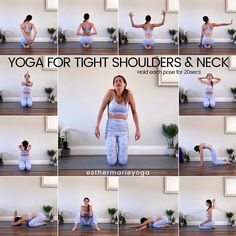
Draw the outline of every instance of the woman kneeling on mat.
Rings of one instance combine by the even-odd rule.
[[[142,229],[146,229],[151,224],[152,227],[155,228],[160,228],[169,227],[169,219],[165,216],[154,216],[152,217],[146,218],[144,217],[140,219],[140,221],[141,224],[137,225],[139,226],[132,226],[132,228],[136,228],[136,231],[141,231]]]
[[[17,211],[15,211],[13,217],[12,222],[12,226],[18,226],[22,224],[23,223],[27,223],[27,226],[30,227],[36,227],[44,225],[46,225],[45,219],[46,220],[47,220],[46,216],[43,213],[39,212],[38,213],[34,212],[27,214],[19,216],[17,216]]]
[[[200,162],[201,162],[200,166],[203,166],[204,164],[204,149],[205,149],[209,150],[211,154],[211,158],[214,165],[220,165],[231,164],[227,159],[223,160],[219,160],[217,159],[217,155],[216,150],[212,145],[204,143],[201,143],[201,144],[194,147],[194,149],[195,151],[200,153]]]
[[[33,23],[30,23],[31,19],[32,21],[32,17],[31,15],[27,15],[25,20],[24,21],[20,26],[20,31],[21,29],[22,36],[19,41],[21,45],[25,48],[30,48],[33,44],[35,40],[37,33],[35,26]],[[35,34],[32,34],[32,30],[33,32]]]
[[[130,19],[132,27],[137,28],[142,28],[144,31],[144,36],[143,45],[145,48],[146,49],[150,49],[152,48],[154,44],[153,31],[155,27],[159,27],[163,25],[164,25],[165,21],[166,11],[163,10],[162,12],[163,18],[161,22],[159,23],[151,23],[151,17],[150,15],[146,15],[145,19],[145,23],[143,24],[135,24],[133,20],[134,15],[131,11],[129,14]]]
[[[31,162],[29,158],[29,151],[31,150],[32,146],[33,145],[30,145],[28,141],[24,140],[21,145],[18,146],[19,150],[20,150],[19,167],[20,170],[23,171],[25,170],[28,171],[31,169]]]
[[[91,47],[93,41],[92,40],[92,35],[96,35],[97,33],[96,29],[93,23],[89,22],[89,14],[87,13],[84,14],[84,19],[83,23],[80,24],[77,30],[76,35],[77,35],[81,36],[80,41],[82,45],[84,48],[88,48]]]
[[[206,211],[206,216],[207,220],[206,220],[199,225],[199,229],[205,230],[210,229],[215,229],[214,224],[215,224],[213,220],[212,219],[212,212],[215,207],[215,199],[212,200],[212,201],[208,199],[207,201],[206,199],[206,205],[208,208]]]
[[[209,19],[206,15],[205,17],[204,15],[203,20],[205,22],[201,27],[201,37],[199,46],[203,46],[205,48],[212,48],[214,41],[212,36],[212,32],[214,27],[225,26],[231,25],[233,22],[232,18],[230,23],[210,23]]]
[[[77,225],[79,222],[81,226],[90,226],[94,225],[94,226],[97,231],[100,231],[100,229],[97,223],[97,220],[95,215],[93,209],[92,205],[89,204],[90,201],[89,198],[85,197],[83,201],[84,203],[85,204],[81,206],[80,210],[81,211],[76,214],[75,223],[73,228],[72,231],[76,231],[77,229]]]
[[[216,78],[210,73],[209,73],[205,76],[207,77],[202,77],[198,78],[201,83],[205,85],[205,91],[203,100],[203,104],[205,108],[209,108],[207,107],[214,108],[215,106],[215,99],[213,93],[214,89],[214,85],[218,84],[221,80],[220,78]]]
[[[21,82],[22,87],[21,104],[22,107],[31,107],[32,105],[32,98],[31,93],[33,84],[34,83],[30,81],[30,76],[28,72],[27,70],[27,72],[24,76],[24,81]]]
[[[128,157],[128,124],[127,120],[128,116],[129,106],[131,107],[132,114],[136,129],[135,136],[135,140],[138,140],[140,137],[140,131],[138,117],[136,110],[135,101],[133,95],[130,90],[127,89],[127,83],[124,77],[120,75],[116,75],[113,80],[113,85],[114,89],[109,89],[104,98],[100,107],[98,115],[97,120],[95,131],[95,136],[100,139],[100,131],[99,127],[105,108],[107,107],[108,118],[106,127],[105,142],[106,146],[107,160],[108,164],[112,166],[117,164],[117,161],[121,165],[126,165]]]

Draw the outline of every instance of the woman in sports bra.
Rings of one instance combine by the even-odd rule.
[[[213,218],[212,215],[212,211],[214,210],[215,206],[215,199],[212,200],[212,202],[210,199],[206,200],[206,205],[208,208],[206,211],[206,220],[199,225],[199,229],[204,230],[213,229],[215,228],[215,224],[212,218]]]
[[[31,167],[31,162],[29,158],[29,153],[32,147],[32,146],[28,141],[24,140],[21,145],[18,146],[19,150],[20,150],[19,165],[19,169],[22,171],[27,170],[25,171],[30,171]]]
[[[206,108],[211,107],[209,108],[214,108],[215,106],[214,90],[214,86],[219,83],[220,83],[221,79],[220,78],[212,77],[214,76],[210,73],[209,73],[205,76],[207,77],[202,77],[198,78],[199,82],[205,85],[205,88],[203,102],[203,106]]]
[[[33,82],[30,81],[30,76],[28,72],[27,70],[27,72],[24,76],[24,81],[21,82],[22,89],[21,102],[21,106],[24,107],[31,107],[32,105],[32,98],[31,94],[32,90]]]
[[[120,75],[116,75],[113,80],[113,89],[109,89],[104,98],[100,107],[97,119],[95,130],[95,136],[100,139],[100,124],[105,108],[107,107],[108,118],[106,126],[105,140],[107,157],[107,161],[110,166],[116,165],[117,163],[121,165],[126,165],[128,157],[128,124],[127,119],[130,105],[136,130],[135,133],[135,140],[138,140],[140,137],[140,131],[138,117],[134,97],[131,91],[127,89],[127,83],[124,77]]]
[[[211,158],[214,165],[222,165],[231,164],[227,159],[221,160],[217,159],[217,154],[216,150],[212,145],[204,143],[202,143],[200,144],[195,146],[194,149],[197,153],[198,151],[200,155],[200,166],[203,166],[204,164],[204,150],[209,150],[211,155]]]
[[[20,26],[20,31],[21,29],[22,36],[19,41],[21,45],[25,48],[30,48],[33,44],[35,40],[35,38],[37,34],[37,32],[34,24],[30,22],[32,20],[32,16],[31,15],[27,15],[25,20],[24,21]]]
[[[80,24],[76,32],[76,35],[82,36],[80,37],[80,41],[82,45],[84,48],[88,48],[91,47],[93,41],[92,39],[92,35],[96,35],[97,33],[96,29],[93,23],[89,22],[89,17],[90,17],[88,13],[85,13],[84,15],[84,19],[83,23]]]
[[[210,23],[209,19],[206,15],[205,17],[204,15],[203,20],[205,22],[201,27],[201,37],[199,46],[203,46],[205,48],[211,48],[213,46],[214,42],[212,35],[212,32],[214,27],[227,26],[232,24],[233,22],[232,18],[230,23]]]
[[[89,198],[85,197],[83,201],[84,203],[81,207],[79,212],[76,214],[75,223],[73,228],[72,231],[76,231],[78,223],[83,226],[90,226],[94,225],[96,230],[99,231],[100,231],[100,229],[97,223],[96,217],[94,213],[92,205],[90,205],[90,201]]]
[[[163,25],[164,25],[165,21],[166,11],[162,11],[163,18],[161,22],[159,23],[151,23],[151,16],[149,15],[146,16],[145,19],[146,22],[143,24],[135,24],[133,20],[134,15],[131,11],[129,14],[130,19],[132,27],[137,28],[142,28],[144,31],[144,36],[143,45],[145,48],[146,49],[151,49],[154,44],[153,31],[155,27],[159,27]]]
[[[46,222],[45,222],[47,219],[45,215],[43,213],[39,212],[34,212],[26,214],[19,216],[17,216],[17,211],[15,211],[13,217],[11,226],[18,226],[22,224],[22,223],[26,223],[28,227],[38,227],[44,225],[46,225]]]
[[[140,224],[135,226],[131,226],[131,228],[136,228],[136,231],[140,231],[147,228],[150,224],[153,228],[163,228],[171,226],[168,224],[170,223],[168,218],[165,216],[151,216],[153,217],[145,218],[147,217],[142,217],[140,220]]]

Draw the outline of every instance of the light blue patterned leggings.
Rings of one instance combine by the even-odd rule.
[[[24,107],[28,107],[26,106],[31,107],[32,107],[32,98],[31,94],[22,94],[21,99],[21,106]]]
[[[210,221],[208,222],[203,225],[199,225],[199,229],[200,229],[204,230],[205,228],[205,230],[210,229],[212,229],[214,226],[214,222],[212,221]]]
[[[19,167],[20,171],[25,171],[23,170],[30,171],[31,169],[31,162],[29,158],[24,156],[21,156],[19,159]]]
[[[166,216],[162,216],[161,219],[152,223],[152,227],[157,228],[162,228],[166,227],[167,224],[169,224],[169,221],[167,217]]]
[[[205,95],[203,100],[203,104],[205,108],[210,107],[214,108],[215,106],[215,97],[214,99],[213,95]]]
[[[107,160],[108,164],[112,166],[116,164],[118,160],[119,165],[126,165],[128,157],[128,127],[127,120],[121,119],[108,119],[106,130],[106,134],[105,141],[106,146]]]
[[[93,41],[91,36],[81,36],[80,41],[81,44],[84,45],[90,45],[91,46]]]
[[[154,44],[154,39],[152,38],[144,38],[143,41],[143,43],[142,43],[144,47],[147,46],[153,46]]]
[[[36,217],[30,220],[27,224],[29,227],[37,227],[42,225],[42,222],[46,220],[46,218],[44,214],[40,212],[38,213],[37,213]]]
[[[94,216],[88,217],[84,217],[80,215],[80,213],[79,211],[76,215],[75,222],[76,225],[79,224],[82,226],[90,226],[94,225],[92,224],[97,225],[97,219],[95,214],[92,215]]]

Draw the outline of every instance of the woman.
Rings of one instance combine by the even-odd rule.
[[[12,222],[12,226],[18,226],[22,224],[23,223],[27,223],[27,226],[32,227],[36,227],[44,225],[46,225],[45,219],[46,220],[47,220],[44,214],[40,212],[36,213],[37,212],[34,212],[27,214],[19,216],[17,216],[17,211],[15,211],[13,217]]]
[[[227,159],[223,160],[218,160],[217,158],[217,154],[216,150],[212,145],[204,143],[202,143],[200,144],[195,146],[194,149],[195,151],[200,153],[200,166],[203,166],[204,162],[204,151],[205,149],[209,150],[211,154],[211,158],[214,165],[220,165],[231,164]]]
[[[34,83],[30,81],[30,76],[28,72],[27,70],[27,72],[24,76],[24,81],[21,82],[22,87],[21,104],[22,107],[31,107],[32,105],[32,98],[31,93],[33,84]]]
[[[146,218],[144,217],[140,219],[140,221],[141,224],[137,225],[139,226],[132,226],[132,228],[136,228],[136,231],[141,231],[142,229],[146,229],[151,224],[152,227],[155,228],[160,228],[169,227],[169,221],[167,217],[165,216],[154,216],[152,217]]]
[[[203,104],[205,108],[209,108],[207,107],[214,108],[215,106],[215,99],[213,95],[214,87],[214,85],[218,84],[221,80],[220,78],[216,78],[210,73],[209,73],[205,76],[207,77],[201,77],[197,79],[203,84],[206,85],[205,88],[205,92],[203,100]]]
[[[214,223],[212,219],[212,212],[215,207],[215,199],[212,200],[212,201],[208,199],[207,201],[206,199],[206,205],[208,208],[206,211],[206,217],[207,219],[199,225],[199,229],[214,229],[215,227],[214,228]]]
[[[32,46],[34,41],[37,34],[37,32],[34,24],[30,22],[32,20],[32,16],[31,15],[27,15],[25,20],[24,21],[20,26],[20,31],[21,29],[22,36],[19,41],[21,45],[25,48],[30,48]],[[33,30],[33,34],[32,32]]]
[[[30,145],[28,141],[24,140],[21,145],[18,146],[18,147],[20,151],[19,165],[19,169],[22,171],[27,170],[25,171],[30,171],[31,167],[31,162],[29,158],[29,153],[32,147],[32,145]]]
[[[99,231],[100,231],[100,229],[97,223],[96,217],[94,213],[92,205],[89,204],[90,201],[89,198],[85,197],[83,201],[84,203],[85,204],[81,206],[80,211],[76,215],[74,227],[73,226],[72,231],[76,231],[77,229],[77,224],[79,223],[83,226],[92,226],[90,225],[94,224],[96,230]]]
[[[212,35],[212,32],[214,27],[227,26],[232,24],[233,23],[233,19],[232,18],[230,23],[210,23],[209,19],[206,15],[205,17],[204,15],[203,20],[205,22],[201,27],[201,37],[199,46],[203,46],[205,48],[211,48],[213,46],[214,42]]]
[[[109,89],[104,98],[100,107],[98,115],[97,120],[95,131],[95,135],[99,140],[100,136],[100,130],[99,126],[105,109],[107,107],[108,114],[108,118],[106,128],[105,140],[106,146],[107,158],[108,164],[112,166],[116,164],[117,160],[120,165],[126,165],[128,156],[127,154],[128,148],[128,125],[127,120],[128,116],[129,107],[130,105],[136,129],[135,136],[135,140],[138,140],[140,137],[140,131],[138,117],[135,104],[134,98],[132,92],[125,87],[127,87],[127,83],[124,77],[120,75],[116,75],[113,80],[113,89]]]
[[[88,48],[91,47],[92,43],[92,35],[96,35],[97,33],[96,29],[93,23],[89,22],[89,17],[90,17],[88,13],[85,13],[84,15],[84,19],[83,23],[80,24],[77,30],[76,35],[77,35],[81,36],[80,41],[82,45],[84,48]]]
[[[159,23],[151,23],[151,17],[150,15],[146,15],[145,20],[146,22],[143,24],[135,24],[133,20],[134,15],[131,11],[129,14],[130,19],[132,27],[137,28],[142,28],[144,31],[144,36],[143,45],[145,48],[146,49],[151,49],[154,44],[153,31],[155,27],[159,27],[163,25],[164,25],[165,21],[166,11],[162,11],[163,18],[161,22]]]

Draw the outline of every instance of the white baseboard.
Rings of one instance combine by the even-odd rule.
[[[48,37],[39,37],[41,38],[37,37],[36,36],[35,42],[51,42],[51,39]],[[20,36],[17,38],[8,38],[7,36],[6,41],[7,42],[19,42],[19,39],[22,37]]]
[[[3,100],[4,98],[4,102],[20,102],[21,98],[19,97],[10,97],[12,98],[8,97],[4,97]],[[32,97],[33,102],[47,102],[47,98],[43,97]]]
[[[166,155],[166,146],[129,146],[128,149],[128,154],[131,155]],[[71,150],[71,155],[105,155],[106,153],[105,146],[70,146]]]
[[[50,163],[50,161],[48,160],[31,160],[31,164],[34,165],[49,165]],[[19,161],[17,160],[3,160],[5,166],[6,165],[18,165]]]
[[[214,38],[214,42],[224,42],[222,43],[227,42],[232,42],[232,41],[229,36],[229,38],[216,38],[212,37]],[[198,38],[189,38],[188,41],[190,43],[199,43],[200,41],[200,37]]]
[[[109,218],[98,218],[97,221],[99,223],[110,223],[111,219]],[[74,218],[70,218],[66,219],[64,217],[64,223],[74,223],[75,221],[75,219]]]
[[[215,97],[215,101],[218,102],[233,102],[234,100],[232,96],[232,98],[230,97]],[[194,97],[190,98],[189,96],[188,101],[191,102],[203,102],[203,98],[198,98]]]

